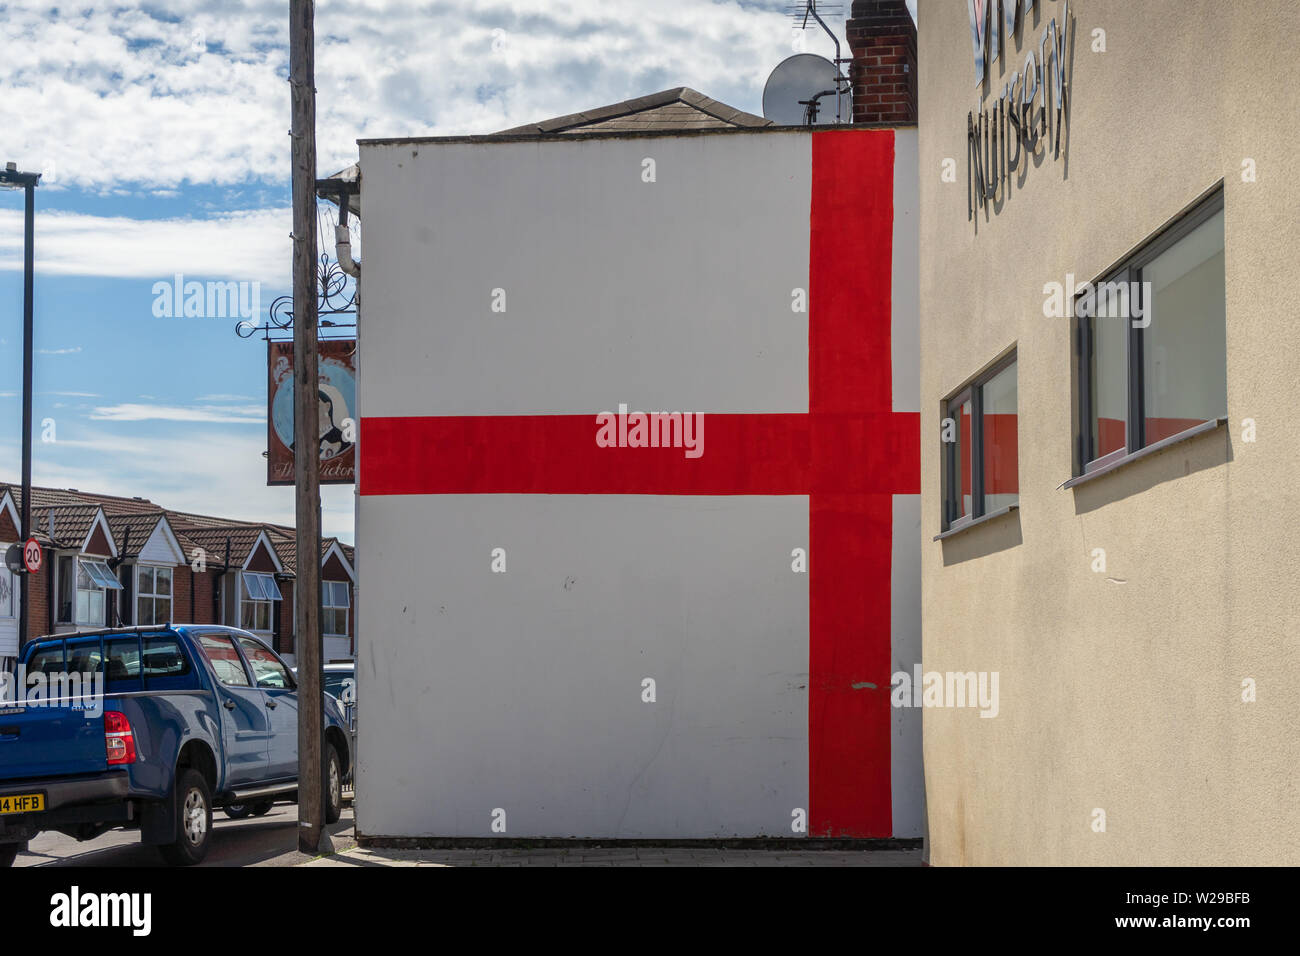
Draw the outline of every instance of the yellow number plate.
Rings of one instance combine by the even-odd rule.
[[[11,814],[41,811],[45,809],[45,794],[20,794],[14,795],[0,796],[0,814]]]

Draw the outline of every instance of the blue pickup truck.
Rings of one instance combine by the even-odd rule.
[[[274,800],[293,797],[297,788],[297,684],[289,668],[265,643],[245,631],[219,626],[164,626],[105,629],[38,639],[26,646],[0,700],[0,866],[10,866],[31,837],[50,829],[87,841],[112,828],[140,829],[142,842],[158,846],[165,861],[179,866],[201,862],[210,845],[213,809],[238,804],[264,813]],[[327,823],[336,822],[341,812],[342,784],[352,760],[349,729],[337,700],[323,695],[324,793]]]

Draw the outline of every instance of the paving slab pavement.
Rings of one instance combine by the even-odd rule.
[[[576,846],[571,849],[554,848],[522,849],[409,849],[357,847],[299,864],[303,866],[353,868],[380,867],[608,867],[621,866],[734,867],[738,866],[799,867],[832,866],[841,867],[901,867],[921,865],[921,849],[842,851],[820,850],[750,850],[670,847],[602,848]]]

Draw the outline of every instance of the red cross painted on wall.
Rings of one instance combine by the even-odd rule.
[[[801,414],[706,414],[705,455],[691,460],[678,448],[605,448],[595,444],[597,415],[362,418],[359,492],[364,495],[525,494],[807,495],[810,511],[809,835],[871,837],[892,835],[890,738],[892,495],[919,493],[919,414],[892,411],[891,305],[894,139],[889,129],[813,133],[809,310],[809,412]]]

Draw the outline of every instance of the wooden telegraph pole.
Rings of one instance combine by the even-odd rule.
[[[320,544],[319,424],[317,328],[317,243],[314,57],[314,0],[290,0],[290,80],[292,99],[293,308],[294,352],[294,443],[296,510],[297,598],[295,612],[296,649],[298,668],[298,772],[299,850],[316,854],[324,835],[322,723]]]

